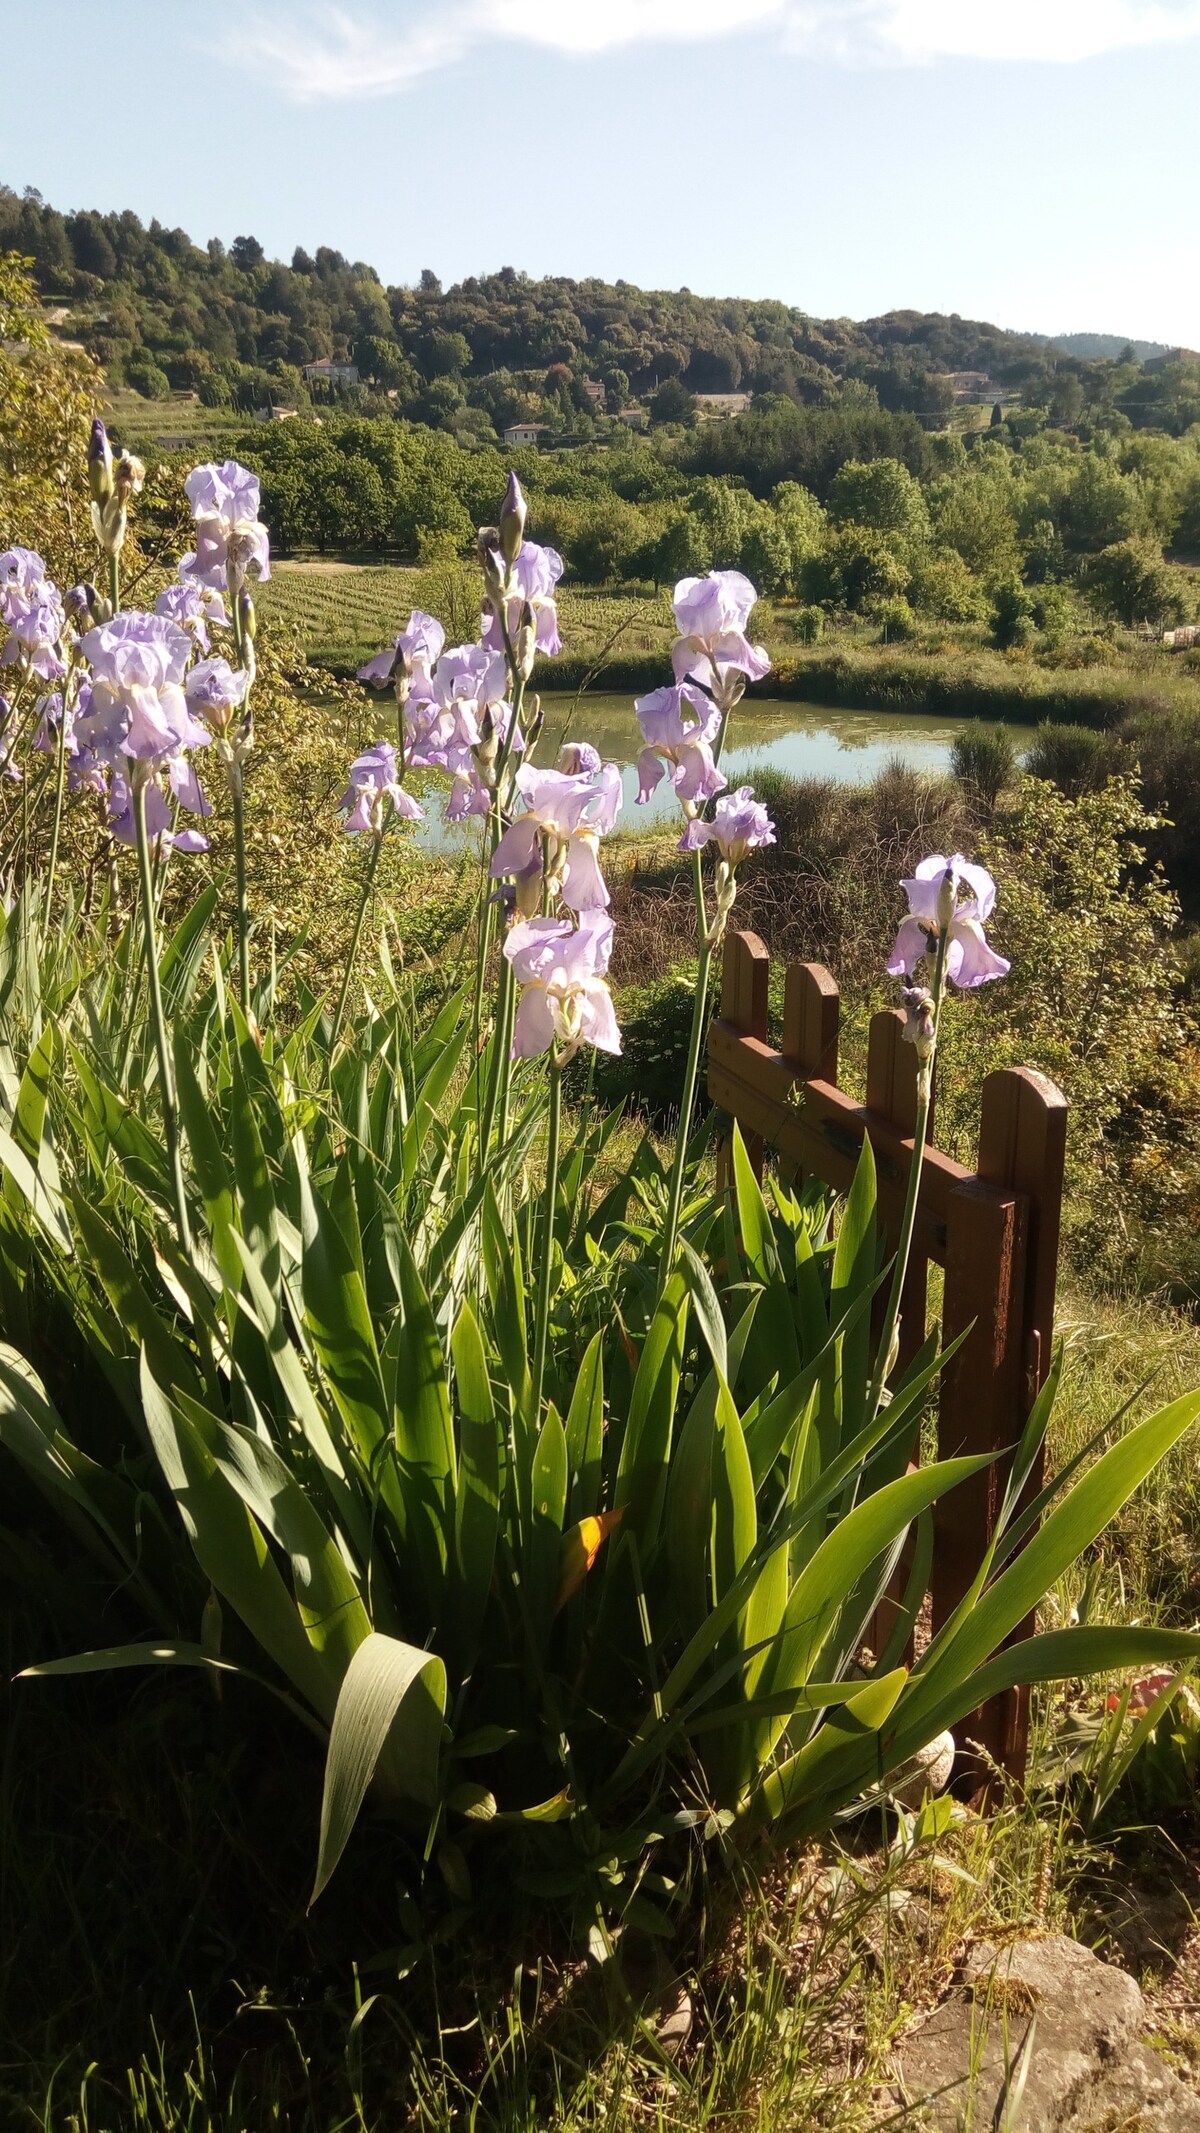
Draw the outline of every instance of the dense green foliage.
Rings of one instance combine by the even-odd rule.
[[[105,302],[106,313],[93,324],[102,358],[156,390],[155,370],[176,387],[224,378],[230,385],[252,370],[292,384],[297,367],[326,357],[352,362],[382,389],[436,398],[436,389],[469,373],[493,382],[475,404],[508,421],[526,413],[524,386],[531,372],[576,417],[590,410],[580,379],[590,370],[615,410],[628,396],[678,378],[694,392],[782,392],[815,399],[844,376],[862,378],[888,406],[929,410],[949,404],[944,372],[1010,366],[1050,371],[1035,342],[959,319],[900,312],[858,327],[844,321],[819,321],[778,302],[696,298],[688,291],[644,292],[628,284],[554,278],[536,282],[508,267],[444,291],[429,269],[416,288],[384,288],[374,270],[325,246],[295,252],[290,266],[268,260],[253,236],[198,247],[184,231],[143,226],[131,212],[61,214],[33,193],[0,192],[0,242],[34,258],[41,288],[59,298]]]
[[[845,1201],[755,1172],[736,1131],[720,1179],[702,1134],[669,1165],[651,1133],[636,1141],[576,1061],[561,1137],[558,1059],[513,1059],[486,875],[418,880],[379,826],[347,945],[348,881],[332,819],[337,765],[363,736],[348,690],[313,691],[297,652],[261,642],[254,681],[257,734],[248,783],[250,883],[232,945],[219,873],[194,893],[137,816],[138,888],[119,867],[88,790],[67,799],[60,743],[52,861],[44,857],[50,765],[25,746],[26,786],[6,814],[0,953],[0,1438],[6,1493],[0,1543],[10,1658],[24,1712],[92,1692],[94,1720],[72,1785],[95,1824],[47,1871],[64,1771],[35,1846],[0,1875],[6,1921],[40,1883],[72,1949],[89,1947],[97,1852],[113,1842],[112,1768],[132,1833],[143,1836],[161,1767],[188,1767],[173,1874],[197,1887],[181,1930],[175,1888],[148,1934],[123,1843],[103,1865],[111,1935],[98,1977],[65,1985],[89,2005],[120,1965],[177,1990],[193,1932],[219,1972],[279,1981],[251,2019],[282,2017],[302,2072],[254,2079],[239,2035],[215,2075],[198,2010],[192,2122],[317,2123],[305,2083],[313,2013],[354,1983],[344,2087],[363,2129],[362,2028],[382,1980],[404,2038],[413,2036],[411,1972],[429,1981],[431,2080],[377,2079],[381,2112],[452,2121],[435,1968],[490,1935],[510,1956],[529,1920],[599,1970],[709,1913],[774,1839],[823,1834],[844,1814],[893,1816],[895,1780],[929,1741],[1011,1686],[1195,1661],[1200,1638],[1094,1602],[1098,1573],[1070,1624],[1057,1594],[1200,1411],[1197,1393],[1101,1427],[1024,1503],[1060,1382],[1058,1361],[996,1486],[996,1521],[965,1598],[908,1669],[899,1658],[924,1604],[933,1507],[991,1459],[909,1465],[945,1359],[934,1331],[900,1363],[888,1344],[905,1268],[879,1221],[869,1140]],[[1162,1056],[1182,1030],[1164,949],[1175,901],[1144,860],[1149,823],[1130,777],[1073,800],[1025,779],[1006,808],[998,749],[976,748],[969,800],[946,784],[913,797],[899,772],[856,799],[865,865],[821,792],[775,787],[780,840],[739,888],[739,916],[771,908],[874,974],[891,931],[900,859],[984,815],[1015,958],[1006,1022],[955,1011],[949,1068],[998,1059],[998,1030],[1073,1074],[1092,1126],[1084,1154],[1123,1172],[1147,1148],[1128,1077],[1163,1111]],[[915,572],[933,541],[929,494],[899,458],[845,460],[821,508],[799,488],[739,524],[724,484],[700,490],[711,538],[873,558]],[[16,359],[2,514],[64,498],[54,552],[90,565],[67,378],[36,339]],[[700,937],[684,933],[672,864],[618,898],[657,897],[665,985],[644,985],[633,1026],[672,1025],[649,1097],[660,1111],[690,998],[697,1057],[711,951],[702,859],[695,860]],[[65,2050],[87,2122],[89,2015],[45,2018],[5,1936],[3,1975],[42,2052]],[[127,547],[128,584],[149,598],[181,543],[175,469],[147,489],[143,550]],[[130,2125],[171,2124],[167,2074],[145,2064],[145,2010],[130,2058]],[[870,1650],[874,1611],[910,1536],[915,1549],[894,1633]],[[478,604],[433,540],[430,579],[477,624]],[[950,1803],[899,1827],[902,1853],[950,1832]],[[485,2123],[494,2046],[481,2036],[471,2113]],[[20,1751],[6,1759],[3,1801],[31,1817]],[[768,2094],[767,2055],[711,2095]],[[161,1672],[163,1721],[127,1685],[145,1667]],[[520,2124],[517,2077],[495,2083],[497,2123]],[[229,1859],[254,1860],[241,1891],[245,1921],[228,1902]],[[2,2084],[28,2105],[24,2034]],[[318,1927],[296,1928],[314,1856]],[[521,1989],[499,2059],[520,2060]],[[673,966],[690,945],[701,955],[694,995]],[[804,816],[825,870],[797,864]],[[518,717],[525,676],[508,648],[508,687]],[[283,1908],[293,1955],[268,1946]],[[28,304],[15,275],[6,320]]]

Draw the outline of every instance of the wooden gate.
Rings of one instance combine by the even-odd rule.
[[[976,1171],[970,1172],[935,1149],[936,1093],[920,1184],[913,1248],[902,1304],[901,1363],[913,1356],[926,1336],[928,1264],[944,1268],[942,1338],[972,1330],[941,1376],[937,1440],[938,1458],[997,1451],[1002,1456],[935,1507],[931,1592],[933,1629],[941,1627],[969,1587],[993,1528],[1013,1447],[1050,1367],[1067,1119],[1067,1101],[1053,1083],[1033,1070],[1009,1068],[988,1075],[983,1085]],[[870,1024],[865,1105],[838,1088],[839,997],[836,982],[820,964],[793,964],[786,970],[782,1050],[767,1044],[769,953],[757,934],[737,931],[725,943],[720,1015],[710,1030],[708,1087],[713,1102],[737,1119],[758,1166],[768,1148],[784,1175],[814,1177],[844,1193],[850,1185],[864,1136],[869,1136],[877,1166],[880,1226],[895,1251],[913,1147],[916,1106],[916,1050],[902,1041],[903,1016],[896,1010],[877,1013]],[[1030,1695],[1023,1688],[995,1698],[958,1729],[960,1741],[975,1740],[1016,1779],[1025,1773]],[[1042,1486],[1041,1458],[1027,1488],[1032,1495]]]

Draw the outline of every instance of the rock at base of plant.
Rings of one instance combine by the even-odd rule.
[[[1139,2038],[1146,2010],[1136,1982],[1067,1937],[1053,1937],[1002,1948],[980,1943],[970,1953],[954,1990],[928,2018],[899,2042],[896,2055],[904,2097],[915,2113],[913,2121],[945,2133],[1009,2123],[1024,2133],[1111,2133],[1111,2128],[1136,2128],[1138,2133],[1200,2133],[1200,2101]]]
[[[956,1745],[953,1733],[946,1731],[937,1736],[888,1780],[888,1790],[899,1805],[912,1810],[919,1809],[927,1796],[940,1794],[949,1782],[956,1755]]]

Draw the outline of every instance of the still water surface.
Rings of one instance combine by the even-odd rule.
[[[891,760],[935,773],[949,768],[952,745],[964,722],[947,722],[922,713],[863,711],[768,699],[738,706],[722,764],[731,786],[750,781],[756,769],[767,765],[790,776],[823,778],[850,785],[869,783]],[[641,740],[630,696],[590,694],[579,699],[550,695],[543,698],[547,724],[537,752],[540,763],[551,764],[564,738],[590,741],[604,757],[621,765],[625,803],[617,828],[663,825],[678,820],[677,804],[666,780],[644,808],[635,805],[638,782],[635,762]],[[426,848],[447,849],[471,832],[444,823],[441,788],[426,795],[427,819],[418,836]]]

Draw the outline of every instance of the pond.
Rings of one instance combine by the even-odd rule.
[[[870,783],[891,760],[938,774],[948,769],[954,740],[968,720],[951,722],[918,712],[865,711],[762,698],[739,705],[732,721],[732,745],[727,747],[722,764],[732,786],[749,781],[758,768],[768,766],[793,777],[815,777],[853,785]],[[564,738],[590,741],[604,757],[621,765],[626,801],[617,828],[664,826],[679,818],[673,792],[665,779],[647,806],[635,807],[639,734],[630,696],[590,694],[583,697],[544,695],[545,729],[538,751],[539,761],[551,765]],[[447,849],[471,832],[445,823],[439,800],[430,794],[433,804],[418,837],[428,849]],[[1011,728],[1018,745],[1028,743],[1028,730]]]

